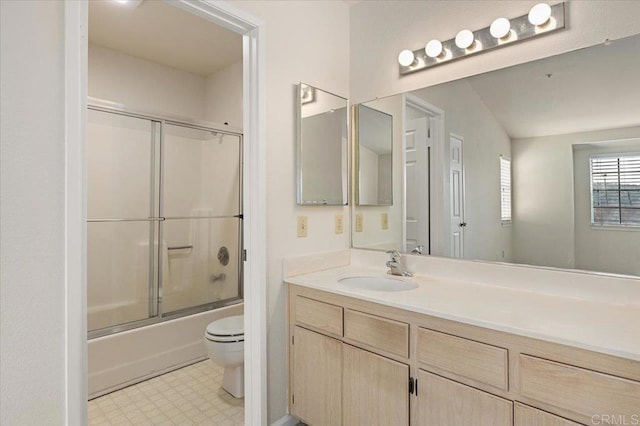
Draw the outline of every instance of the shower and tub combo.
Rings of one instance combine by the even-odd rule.
[[[245,338],[242,323],[242,133],[238,130],[204,122],[163,117],[130,111],[107,102],[90,99],[87,124],[87,186],[87,317],[89,336],[89,394],[95,396],[202,358],[212,352],[211,345],[231,342],[236,346],[226,345],[226,355],[212,355],[214,359],[229,361],[230,352],[236,353],[225,382],[237,383],[243,370],[237,360]],[[242,396],[241,386],[224,385],[235,396]],[[206,345],[201,344],[204,329],[216,331],[205,339]]]

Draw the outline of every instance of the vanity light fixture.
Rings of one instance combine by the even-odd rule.
[[[399,71],[401,75],[408,74],[468,56],[511,44],[556,31],[565,28],[565,1],[551,6],[545,3],[540,3],[531,8],[529,13],[515,18],[509,19],[502,17],[494,20],[490,26],[476,31],[465,29],[458,32],[455,38],[444,41],[434,40],[429,41],[424,48],[412,51],[404,50],[398,55]]]

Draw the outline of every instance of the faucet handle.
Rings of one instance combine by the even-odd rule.
[[[400,254],[397,250],[390,250],[386,251],[386,253],[391,255],[391,260],[394,261],[399,261],[401,255]]]

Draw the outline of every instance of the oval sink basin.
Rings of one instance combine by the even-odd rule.
[[[353,289],[357,289],[379,291],[405,291],[417,288],[418,284],[414,282],[401,280],[378,276],[372,277],[349,277],[340,279],[338,282],[346,287]]]

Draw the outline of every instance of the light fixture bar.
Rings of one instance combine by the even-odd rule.
[[[454,61],[461,58],[488,51],[492,49],[509,45],[535,37],[554,32],[565,28],[565,2],[550,6],[551,12],[549,19],[543,25],[535,25],[530,22],[527,14],[509,20],[510,30],[505,37],[499,38],[492,36],[489,26],[473,32],[474,42],[467,48],[461,48],[457,46],[455,37],[442,42],[442,53],[436,57],[431,57],[427,55],[424,48],[413,51],[414,57],[413,63],[406,65],[399,64],[399,74],[404,75]]]

